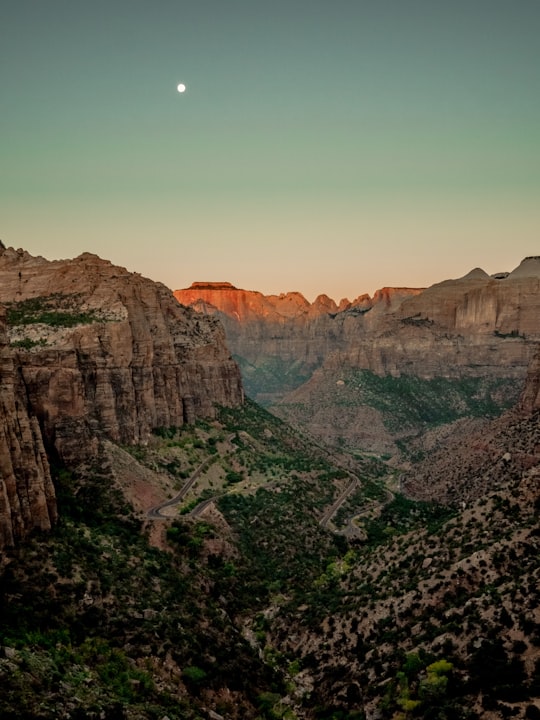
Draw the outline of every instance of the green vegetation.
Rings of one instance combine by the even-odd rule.
[[[20,340],[11,342],[12,347],[20,348],[28,350],[34,347],[42,347],[46,346],[47,342],[45,339],[35,340],[29,338],[25,338]]]
[[[396,494],[394,498],[384,506],[379,516],[374,519],[368,519],[365,523],[369,543],[376,544],[387,542],[389,535],[406,533],[416,528],[425,528],[429,534],[437,532],[444,523],[455,515],[455,511],[449,507],[434,503],[413,501],[400,494]]]
[[[81,301],[80,296],[76,294],[70,295],[53,294],[53,295],[31,298],[17,302],[7,303],[7,319],[8,325],[15,326],[40,323],[54,327],[73,327],[79,324],[88,324],[96,322],[100,319],[94,311],[79,311],[78,307]]]
[[[483,377],[473,378],[435,378],[427,380],[415,376],[403,375],[395,377],[389,375],[379,376],[367,370],[362,370],[350,374],[346,383],[360,392],[363,402],[381,411],[390,430],[420,425],[436,425],[451,422],[461,417],[469,416],[478,417],[496,417],[504,407],[509,407],[514,403],[516,390],[514,381],[497,379],[493,380]]]
[[[495,330],[493,334],[497,337],[502,338],[516,338],[525,339],[526,336],[518,331],[516,328],[508,333],[501,333],[500,331],[496,330]]]
[[[456,701],[456,693],[457,687],[453,675],[453,664],[445,659],[441,659],[433,661],[430,656],[424,652],[407,655],[394,681],[390,684],[383,706],[386,711],[394,709],[394,713],[392,717],[396,720],[405,720],[416,717],[441,720],[457,720],[469,717],[468,712],[461,707],[460,703]]]
[[[188,479],[193,480],[174,520],[147,520],[135,515],[109,472],[105,456],[84,472],[53,471],[61,519],[52,534],[36,534],[11,555],[0,581],[0,655],[0,716],[8,718],[121,718],[125,720],[200,720],[212,712],[236,720],[361,720],[368,704],[392,720],[471,720],[482,715],[469,708],[483,696],[482,709],[505,717],[514,702],[533,707],[540,665],[530,666],[540,638],[529,609],[537,604],[538,507],[524,475],[507,482],[507,493],[498,488],[463,513],[432,503],[417,503],[387,489],[396,485],[394,471],[385,475],[382,463],[366,457],[348,458],[347,467],[251,401],[240,408],[220,408],[216,419],[177,428],[158,428],[145,446],[129,449],[137,461],[158,472],[165,494],[173,497]],[[333,520],[341,530],[354,515],[357,533],[347,537],[321,527],[322,517],[347,488],[355,488]],[[203,498],[212,498],[215,506],[203,516],[191,512]],[[150,546],[145,524],[161,547]]]
[[[270,687],[270,675],[220,609],[219,602],[235,594],[230,567],[217,556],[210,566],[199,561],[207,539],[215,536],[211,525],[174,525],[168,533],[174,555],[150,547],[138,521],[109,477],[95,472],[83,477],[58,469],[55,478],[59,501],[60,522],[50,535],[36,535],[15,553],[0,580],[0,646],[11,648],[9,661],[0,659],[0,715],[4,718],[59,718],[66,712],[77,713],[76,717],[123,717],[185,720],[199,718],[197,696],[219,691],[222,684],[239,692],[249,708],[250,684]],[[168,656],[181,669],[186,688],[178,677],[173,681],[159,669]],[[157,690],[156,681],[168,690]]]

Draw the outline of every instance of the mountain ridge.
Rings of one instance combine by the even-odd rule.
[[[375,446],[395,454],[397,446],[383,426],[384,420],[379,408],[359,397],[356,380],[368,372],[377,378],[417,379],[424,384],[443,379],[451,396],[457,387],[456,407],[466,405],[471,381],[485,400],[504,409],[517,400],[519,383],[523,382],[540,337],[540,258],[530,255],[511,272],[490,276],[478,267],[459,278],[442,281],[424,289],[382,288],[371,297],[359,296],[352,305],[339,309],[333,305],[299,303],[295,294],[266,297],[260,293],[219,286],[206,289],[204,282],[174,293],[176,297],[204,314],[217,315],[223,324],[229,345],[241,368],[247,394],[289,422],[310,432],[313,436],[336,447],[344,438],[350,451],[368,451]],[[299,312],[279,314],[276,298],[292,303]]]

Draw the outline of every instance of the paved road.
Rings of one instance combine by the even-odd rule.
[[[193,508],[189,514],[190,517],[199,517],[206,508],[217,500],[221,496],[217,495],[199,503],[195,508]]]
[[[162,515],[161,511],[165,508],[174,506],[180,503],[183,499],[201,473],[211,464],[217,459],[213,455],[201,463],[176,495],[172,498],[154,507],[147,511],[147,517],[150,519],[170,519],[170,516]]]
[[[172,498],[146,511],[148,519],[159,520],[172,519],[160,512],[165,508],[175,506],[182,502],[184,498],[202,472],[218,459],[218,456],[210,456],[200,464],[178,493]],[[360,481],[357,477],[353,477],[352,481],[336,500],[325,512],[319,522],[320,526],[327,529],[332,518],[351,494],[361,485]],[[386,502],[372,501],[359,512],[352,517],[348,518],[346,528],[341,531],[334,531],[340,534],[347,534],[347,530],[352,527],[354,519],[365,516],[378,506],[384,506],[393,500],[395,496],[390,490],[386,489],[387,498]],[[208,506],[216,501],[221,496],[217,495],[199,503],[189,514],[192,517],[199,517]],[[236,451],[235,448],[222,457],[226,457]],[[234,438],[235,432],[227,438],[229,442]]]
[[[333,530],[337,534],[344,535],[353,534],[357,531],[354,526],[354,520],[368,515],[378,508],[381,508],[394,500],[395,494],[387,488],[385,488],[386,500],[384,501],[373,500],[352,516],[347,518],[345,527],[341,530]],[[360,487],[360,481],[356,477],[346,489],[345,489],[334,503],[324,514],[320,521],[321,527],[327,529],[332,518],[349,496],[353,493],[356,488]]]
[[[164,508],[178,505],[184,498],[202,472],[219,459],[219,455],[211,455],[199,465],[177,494],[172,498],[154,507],[147,511],[147,518],[156,520],[161,519],[171,519],[170,516],[164,515],[161,512]],[[212,499],[196,506],[190,514],[194,516],[198,515],[202,509],[200,505],[206,505],[213,501]],[[236,452],[236,447],[220,457],[224,458]],[[230,443],[237,433],[231,433],[226,440]]]
[[[319,522],[322,528],[326,528],[331,519],[343,504],[348,497],[360,484],[358,479],[354,478],[350,484],[324,514]]]

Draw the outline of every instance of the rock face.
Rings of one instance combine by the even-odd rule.
[[[299,292],[265,296],[259,292],[239,289],[228,283],[213,283],[195,282],[188,288],[174,291],[174,295],[182,303],[192,307],[201,313],[219,317],[225,329],[228,342],[242,369],[247,392],[256,400],[264,404],[275,402],[310,378],[313,372],[322,365],[326,358],[335,351],[345,351],[354,340],[352,336],[359,328],[370,327],[382,316],[395,310],[403,299],[415,296],[422,290],[406,288],[384,288],[376,292],[373,298],[363,294],[353,301],[342,299],[338,305],[326,295],[319,295],[311,305]]]
[[[461,386],[462,398],[446,408],[455,420],[458,416],[452,411],[465,403],[470,392],[463,384],[475,382],[474,394],[481,392],[481,404],[484,408],[492,401],[501,408],[511,406],[516,400],[540,341],[540,259],[527,257],[512,273],[493,278],[477,268],[463,278],[437,284],[414,296],[404,299],[395,310],[366,322],[371,312],[362,317],[344,320],[347,342],[327,357],[321,368],[306,384],[284,398],[274,410],[285,420],[298,424],[299,407],[303,414],[303,426],[322,440],[332,443],[342,438],[352,438],[350,445],[366,451],[378,446],[393,454],[388,444],[390,437],[376,430],[374,423],[368,422],[362,400],[356,400],[350,381],[330,398],[329,388],[341,379],[348,380],[364,370],[381,377],[419,378],[426,382],[443,379],[449,382],[448,393]],[[330,427],[320,421],[320,397],[325,396],[328,415],[333,404],[341,411],[341,422]],[[390,434],[395,440],[408,441],[401,433],[401,428],[395,427]],[[366,428],[366,443],[359,439],[358,430]],[[387,410],[380,416],[388,431]],[[371,406],[381,409],[381,402],[375,397]],[[470,411],[464,407],[462,418]],[[418,423],[414,432],[421,431]]]
[[[529,415],[540,409],[540,349],[529,365],[525,386],[521,395],[520,400],[519,407],[522,413]]]
[[[393,375],[412,374],[427,378],[439,377],[490,376],[524,378],[528,364],[540,339],[540,259],[527,257],[515,271],[500,279],[492,278],[480,269],[475,269],[462,278],[437,284],[412,297],[405,298],[396,309],[368,327],[358,328],[349,335],[351,341],[355,334],[358,342],[349,342],[345,351],[330,359],[329,363],[368,369],[380,375]]]
[[[6,330],[4,309],[0,307],[0,549],[12,545],[29,531],[35,528],[49,530],[56,517],[55,495],[39,424],[35,415],[29,414],[23,388],[20,384],[13,354],[9,347]]]
[[[93,456],[99,436],[124,444],[144,443],[153,429],[160,426],[176,426],[215,414],[215,404],[234,406],[243,403],[243,390],[239,370],[226,347],[223,330],[216,319],[201,316],[179,304],[165,287],[87,253],[73,260],[51,262],[31,256],[22,250],[0,249],[0,300],[7,308],[8,329],[14,360],[6,360],[6,382],[12,382],[8,364],[13,361],[18,379],[21,412],[30,414],[29,426],[37,437],[40,427],[46,451],[68,464],[78,463]],[[43,468],[35,474],[43,479],[42,497],[51,498],[44,462]],[[5,414],[11,424],[17,421],[6,406]],[[12,356],[6,347],[7,359]]]

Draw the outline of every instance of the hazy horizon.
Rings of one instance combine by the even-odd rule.
[[[6,5],[0,29],[0,89],[3,101],[0,236],[5,243],[54,260],[90,251],[178,290],[196,281],[222,281],[268,294],[298,291],[310,300],[323,293],[338,301],[389,286],[424,287],[480,267],[490,274],[514,269],[525,256],[538,254],[540,231],[540,5],[532,0],[437,3],[420,0],[377,2],[277,2],[270,6],[242,0],[200,3],[165,0],[151,6],[139,0],[87,4],[31,1]]]

